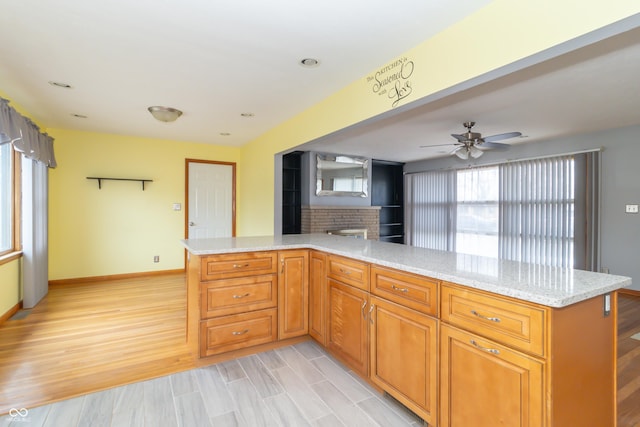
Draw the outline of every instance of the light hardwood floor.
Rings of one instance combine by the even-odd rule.
[[[275,370],[270,376],[287,375],[295,378],[290,371],[296,363],[286,360],[299,353],[309,360],[302,365],[333,362],[319,347],[306,343],[196,370],[194,361],[184,344],[185,304],[184,274],[175,274],[161,277],[121,280],[82,284],[52,286],[49,294],[25,319],[8,321],[0,326],[0,414],[7,414],[11,408],[32,408],[29,414],[36,426],[39,419],[74,416],[78,419],[89,419],[81,411],[93,408],[91,415],[95,417],[101,404],[111,405],[113,415],[122,418],[124,411],[116,411],[114,406],[123,399],[136,399],[161,389],[168,384],[172,393],[198,380],[199,374],[230,375],[228,371],[243,372],[246,376],[225,384],[232,384],[231,390],[244,379],[250,378],[251,365],[258,363]],[[630,338],[640,331],[640,297],[622,295],[619,305],[618,378],[618,427],[640,427],[640,341]],[[311,422],[315,425],[337,420],[344,409],[336,402],[328,414]],[[278,417],[273,409],[279,406],[300,408],[299,404],[269,396],[270,416]],[[406,423],[416,423],[388,400],[381,407],[394,409],[380,416],[396,417],[399,413]],[[126,419],[113,419],[111,425],[136,425],[143,404]],[[368,401],[370,397],[381,398],[360,381],[359,384],[371,394],[358,403],[361,409],[379,401]],[[216,414],[232,425],[243,416],[238,412]],[[311,393],[315,398],[333,383],[327,377],[314,384],[326,382]],[[174,395],[173,400],[178,415],[182,399]],[[295,391],[288,394],[304,400],[304,392]],[[279,359],[284,364],[268,367],[269,362]],[[334,391],[325,395],[328,399],[338,394]],[[321,352],[313,357],[310,349]],[[183,420],[177,419],[178,425],[184,425]],[[131,386],[113,388],[126,383]],[[212,423],[214,417],[206,416]],[[159,398],[165,395],[158,391]]]
[[[147,278],[110,281],[95,283],[52,286],[48,295],[23,320],[9,320],[0,326],[0,413],[6,413],[13,407],[32,407],[119,385],[156,377],[193,368],[194,361],[185,344],[186,293],[184,274]]]

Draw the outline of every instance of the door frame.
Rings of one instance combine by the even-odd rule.
[[[232,170],[232,237],[236,237],[236,163],[234,162],[215,161],[207,160],[185,158],[185,205],[184,228],[184,233],[185,239],[188,239],[189,219],[189,165],[192,163],[199,163],[217,165],[224,165],[231,166]]]

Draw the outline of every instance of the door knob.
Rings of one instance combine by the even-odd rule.
[[[195,223],[192,221],[190,221],[189,224],[189,226],[195,226]]]

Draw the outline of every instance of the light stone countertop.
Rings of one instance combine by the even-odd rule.
[[[302,234],[296,235],[201,239],[182,239],[182,243],[191,254],[198,255],[305,248],[318,250],[422,275],[551,307],[563,307],[631,285],[631,278],[627,277],[565,268],[549,267],[457,253],[425,249],[405,245],[322,234]]]

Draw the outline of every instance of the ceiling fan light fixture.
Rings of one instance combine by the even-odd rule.
[[[469,155],[473,158],[475,159],[480,157],[483,155],[483,151],[479,149],[473,145],[471,145],[468,149]]]
[[[467,148],[468,147],[459,147],[454,153],[457,157],[463,160],[467,160],[469,157],[469,152]]]
[[[174,108],[169,107],[157,106],[148,107],[148,111],[152,114],[153,117],[160,121],[165,122],[173,122],[183,114],[183,112]]]

